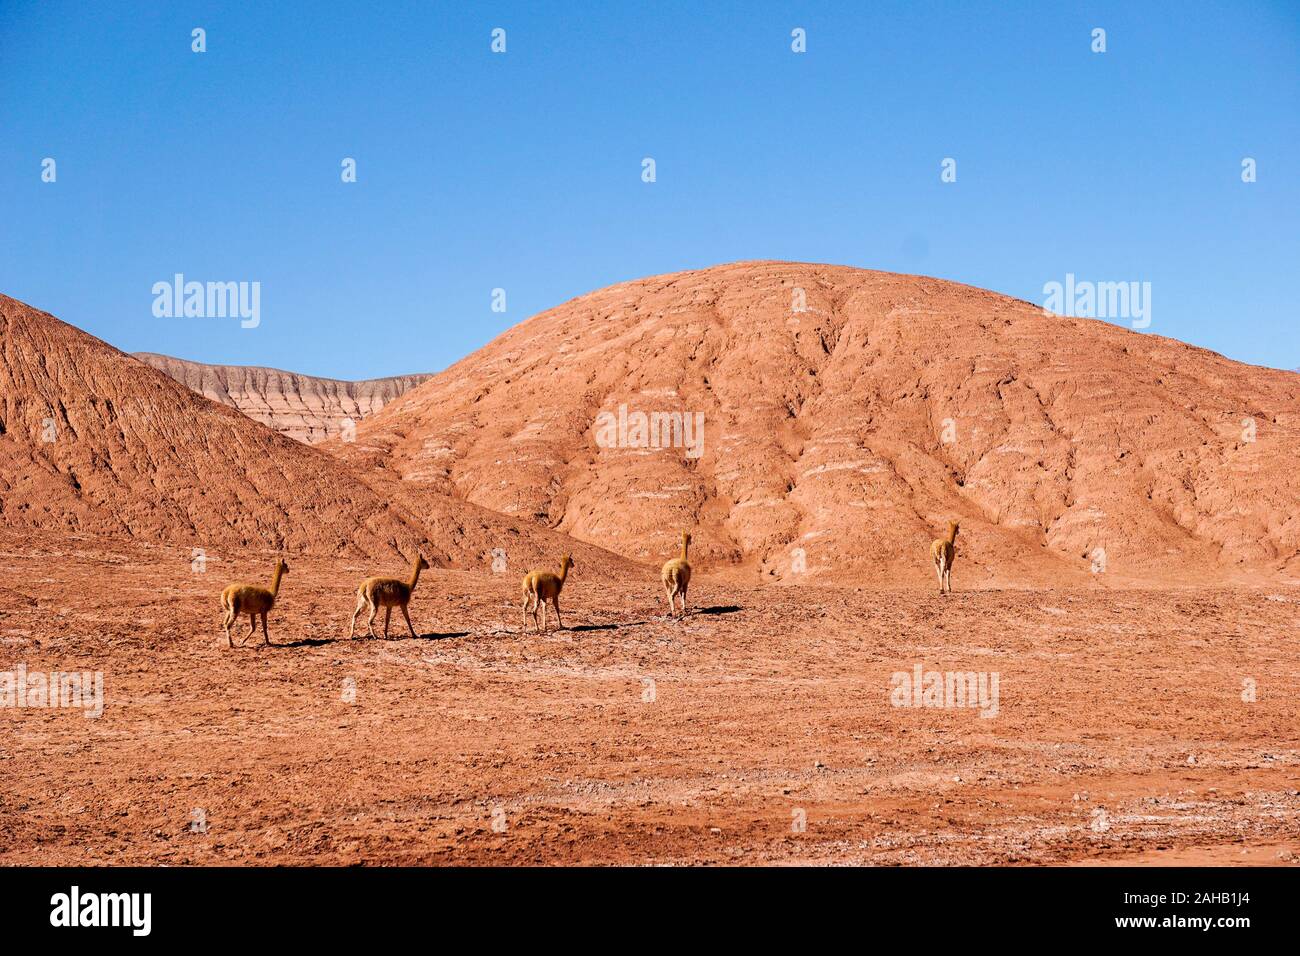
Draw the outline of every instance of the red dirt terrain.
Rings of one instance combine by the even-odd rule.
[[[1296,633],[1300,623],[1300,588],[962,590],[942,600],[928,590],[753,586],[701,575],[686,620],[667,621],[652,570],[629,584],[591,583],[578,570],[563,592],[566,631],[520,635],[516,576],[433,569],[422,577],[411,607],[420,639],[346,640],[353,588],[371,563],[322,558],[293,560],[269,626],[275,646],[226,649],[215,598],[228,578],[266,578],[267,556],[220,552],[196,575],[187,550],[7,534],[0,542],[0,667],[103,671],[105,708],[96,720],[67,709],[0,710],[0,863],[341,864],[1203,863],[1291,865],[1300,853],[1300,761]],[[999,673],[998,711],[892,707],[891,676],[915,668]]]
[[[0,299],[0,863],[641,864],[1292,863],[1300,851],[1297,479],[1297,378],[1088,320],[1049,318],[1028,304],[950,283],[826,266],[750,262],[612,287],[537,316],[361,423],[357,442],[306,447],[44,313]],[[357,582],[369,574],[404,574],[416,550],[433,558],[410,607],[419,638],[346,640]],[[595,442],[599,411],[703,412],[703,453]],[[226,647],[217,596],[230,580],[265,583],[279,554],[291,565],[270,620],[271,646]],[[569,551],[578,563],[562,594],[565,629],[520,634],[519,572]],[[18,670],[102,674],[103,714],[15,702]],[[683,526],[695,535],[689,616],[668,620],[657,567]],[[962,518],[951,596],[937,595],[927,546],[949,516]],[[800,287],[809,311],[784,314]]]

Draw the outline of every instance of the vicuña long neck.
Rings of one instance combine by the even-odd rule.
[[[562,584],[566,580],[569,569],[569,565],[567,561],[562,564],[559,576],[559,580]]]
[[[689,544],[687,539],[683,537],[681,547],[681,560],[686,561],[688,557],[688,548]]]
[[[409,588],[412,592],[416,588],[421,570],[421,563],[418,556],[413,566],[413,571],[409,583]]]
[[[278,591],[280,586],[283,572],[283,566],[277,563],[273,576],[271,588],[271,594],[274,596],[278,595]]]
[[[947,533],[946,539],[947,543],[952,544],[955,542],[955,538],[958,530],[955,526],[950,526]]]

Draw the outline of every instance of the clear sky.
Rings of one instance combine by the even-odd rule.
[[[1210,3],[880,2],[321,3],[0,2],[0,289],[125,348],[349,378],[441,369],[532,314],[614,281],[743,259],[820,261],[950,278],[1043,303],[1045,282],[1079,279],[1151,282],[1151,332],[1175,337],[1250,363],[1300,367],[1300,4],[1291,0]],[[228,318],[155,318],[152,286],[180,272],[192,280],[261,282],[261,325],[251,330]],[[942,159],[957,160],[957,182],[940,182]],[[357,183],[341,182],[343,158],[356,158]],[[506,54],[491,52],[491,30],[506,29]],[[1242,183],[1242,158],[1257,160],[1257,182]],[[793,28],[806,29],[807,53],[791,52]],[[193,28],[206,29],[206,53],[191,52]],[[1093,28],[1106,29],[1106,53],[1091,52]],[[506,289],[506,313],[492,312],[492,289]],[[642,158],[655,159],[657,182],[642,182]],[[44,158],[55,159],[56,181],[42,182]]]

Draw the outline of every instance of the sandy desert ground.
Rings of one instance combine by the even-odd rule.
[[[66,709],[0,708],[0,864],[951,864],[1206,863],[1291,865],[1300,855],[1300,754],[1297,706],[1300,588],[1270,584],[1258,588],[963,590],[943,599],[929,590],[802,586],[753,588],[707,574],[696,583],[687,619],[667,621],[653,574],[624,586],[572,578],[564,594],[566,630],[520,635],[516,574],[434,569],[421,580],[412,608],[420,639],[346,640],[355,580],[375,570],[363,559],[295,559],[270,624],[274,646],[227,649],[218,625],[217,593],[230,577],[266,577],[266,554],[212,553],[204,573],[192,573],[188,549],[0,531],[0,651],[5,662],[38,669],[103,671],[106,707],[97,719]],[[891,674],[923,668],[999,673],[998,711],[891,707]]]

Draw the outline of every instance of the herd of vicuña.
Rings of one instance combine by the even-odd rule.
[[[409,579],[369,577],[357,587],[357,603],[351,619],[349,638],[354,638],[357,618],[364,611],[368,611],[367,630],[370,637],[375,637],[374,622],[380,608],[384,610],[383,637],[388,638],[392,608],[399,607],[412,638],[418,637],[410,619],[408,607],[422,571],[431,567],[423,556],[417,554]],[[260,615],[264,644],[270,644],[266,617],[274,605],[284,576],[290,570],[284,559],[276,561],[270,588],[241,583],[231,584],[221,593],[222,623],[229,646],[234,647],[230,629],[243,614],[249,617],[249,629],[242,644],[255,633],[257,620]],[[559,573],[539,569],[529,571],[522,580],[523,619],[521,632],[526,633],[530,614],[536,631],[541,634],[547,627],[547,604],[554,610],[557,626],[563,629],[559,598],[570,571],[576,566],[568,554],[562,556]],[[688,552],[692,539],[688,531],[682,531],[680,555],[665,562],[660,573],[670,618],[678,618],[677,598],[681,601],[680,616],[687,617],[687,594],[692,575]],[[951,520],[946,536],[931,543],[931,552],[941,594],[951,592],[951,572],[959,523]]]

